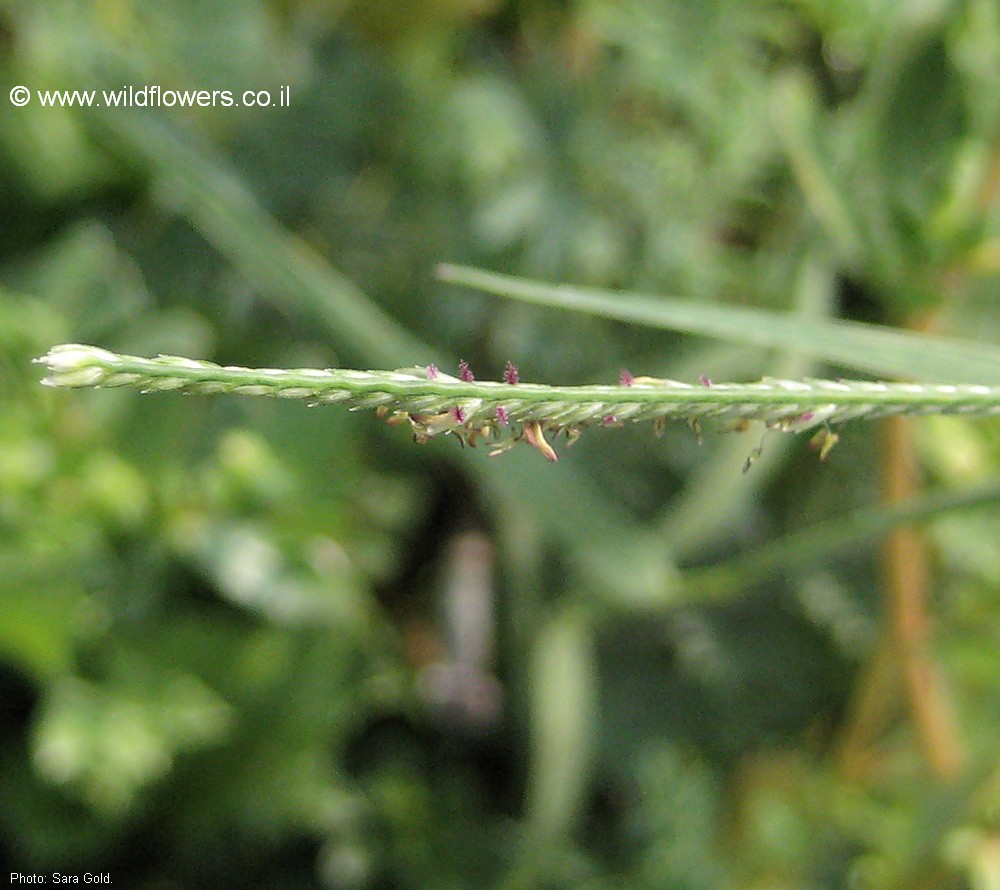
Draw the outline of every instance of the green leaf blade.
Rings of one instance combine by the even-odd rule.
[[[694,303],[671,297],[587,289],[563,285],[550,285],[460,266],[442,265],[437,272],[443,281],[540,306],[569,309],[611,319],[741,343],[790,350],[873,375],[895,378],[995,385],[1000,383],[1000,348],[981,343],[923,335],[863,323],[804,318],[753,308]]]

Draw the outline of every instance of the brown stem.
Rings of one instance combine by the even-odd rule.
[[[842,776],[852,781],[866,781],[877,771],[878,761],[873,748],[874,743],[887,729],[891,721],[894,698],[895,681],[898,677],[897,665],[894,660],[891,642],[887,639],[883,639],[870,663],[863,672],[858,689],[850,705],[839,749],[839,765]]]
[[[965,757],[951,705],[930,650],[930,625],[927,600],[931,580],[924,538],[916,528],[902,526],[889,533],[884,543],[883,564],[887,633],[859,691],[844,734],[840,758],[843,772],[858,779],[875,765],[869,749],[887,725],[896,680],[900,680],[919,744],[933,775],[944,781],[956,779],[963,769]],[[883,478],[883,499],[888,505],[911,498],[919,488],[918,467],[908,418],[890,417],[884,421]],[[910,329],[927,331],[933,324],[933,315],[910,319]]]
[[[887,536],[884,552],[884,570],[888,615],[906,696],[920,745],[934,775],[943,780],[955,779],[963,769],[964,757],[951,707],[929,648],[930,628],[926,601],[929,587],[929,573],[926,547],[921,532],[911,527],[900,527]],[[912,496],[918,487],[916,463],[908,421],[902,417],[887,418],[885,426],[884,499],[890,504]]]

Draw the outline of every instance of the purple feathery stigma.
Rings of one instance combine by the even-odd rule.
[[[509,425],[509,415],[505,407],[501,406],[497,406],[495,413],[496,420],[502,425]]]
[[[703,374],[699,377],[699,382],[702,386],[709,387],[713,386],[712,380],[708,376]]]
[[[466,413],[460,406],[456,406],[451,409],[452,416],[456,423],[460,424],[464,424],[466,420]]]
[[[433,380],[437,378],[439,374],[439,370],[436,364],[431,363],[427,367],[426,372],[428,380]]]
[[[627,369],[623,368],[620,374],[619,383],[621,386],[630,387],[634,385],[635,379],[631,372]]]
[[[602,424],[607,427],[617,424],[617,418],[614,414],[609,414],[604,416],[602,420]]]
[[[519,381],[519,374],[516,366],[512,362],[508,361],[505,368],[503,379],[506,384],[517,385]]]
[[[462,381],[468,383],[474,382],[474,376],[467,362],[464,359],[459,361],[459,376]]]

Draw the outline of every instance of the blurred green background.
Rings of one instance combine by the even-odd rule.
[[[870,424],[850,424],[824,464],[795,437],[772,437],[749,474],[739,472],[758,438],[671,426],[659,440],[642,428],[592,431],[551,467],[526,447],[494,460],[444,439],[419,448],[371,415],[256,399],[44,390],[30,360],[60,341],[266,367],[395,367],[467,360],[480,377],[496,379],[512,359],[527,382],[613,382],[621,369],[685,380],[851,373],[813,360],[810,342],[779,351],[678,335],[483,296],[435,281],[434,264],[453,261],[546,280],[922,329],[992,344],[1000,334],[1000,3],[996,0],[704,0],[415,0],[408,4],[338,0],[92,0],[0,3],[0,852],[13,873],[109,873],[116,886],[151,888],[679,888],[1000,887],[1000,513],[995,504],[936,517],[906,553],[930,561],[930,583],[910,582],[908,604],[932,628],[913,653],[895,645],[885,603],[896,578],[871,539],[755,584],[733,583],[710,604],[683,595],[692,572],[880,499],[880,476],[909,457]],[[995,479],[1000,469],[1000,423],[929,417],[905,429],[927,488],[945,489]],[[291,91],[289,107],[124,108],[13,106],[7,92],[18,83],[35,91],[139,88]],[[915,696],[932,685],[939,711],[921,717]]]

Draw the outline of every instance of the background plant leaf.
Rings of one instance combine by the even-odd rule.
[[[562,285],[548,285],[465,267],[445,265],[438,269],[442,280],[545,307],[568,309],[632,323],[800,352],[834,364],[872,374],[911,379],[996,384],[1000,379],[1000,349],[986,344],[956,341],[852,322],[794,318],[757,309],[691,303],[676,298],[613,292]]]

